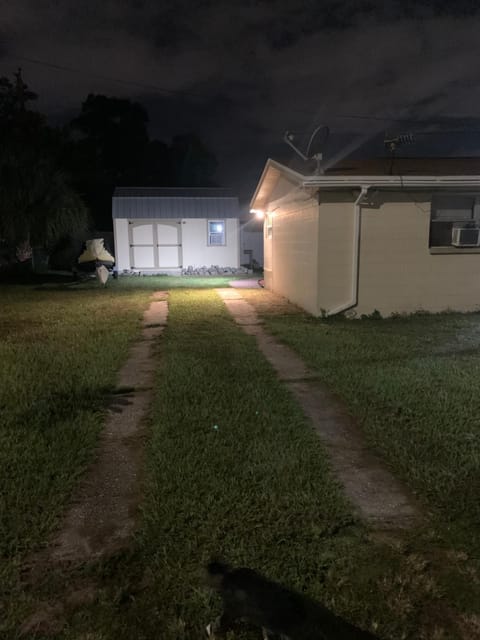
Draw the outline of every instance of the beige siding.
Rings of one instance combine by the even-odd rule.
[[[354,200],[345,202],[322,202],[319,207],[319,239],[318,262],[318,313],[324,311],[330,311],[348,302],[352,295],[352,284],[354,232]],[[334,199],[333,193],[329,198]]]
[[[396,202],[383,203],[378,209],[362,209],[359,297],[357,313],[370,313],[376,309],[386,316],[394,312],[412,312],[423,310],[436,312],[449,309],[464,311],[480,308],[480,254],[466,254],[430,255],[429,248],[430,195],[417,205],[411,202],[401,202],[402,195],[398,194]],[[390,194],[389,198],[395,198],[395,194]]]
[[[296,204],[291,203],[288,207],[277,209],[273,214],[272,240],[265,238],[265,283],[267,287],[280,294],[314,314],[318,314],[317,290],[318,217],[318,204],[315,198]]]

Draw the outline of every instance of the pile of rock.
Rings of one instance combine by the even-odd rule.
[[[182,269],[182,275],[191,276],[213,276],[236,275],[251,274],[252,270],[246,267],[221,267],[217,265],[213,265],[209,267],[206,266],[198,267],[189,266]]]
[[[138,270],[124,269],[118,275],[127,276],[166,275],[177,275],[192,276],[215,276],[238,275],[246,275],[252,273],[252,269],[243,266],[238,268],[232,267],[221,267],[217,265],[197,267],[189,266],[185,268],[174,270],[143,272]]]
[[[129,276],[140,276],[143,274],[139,271],[138,271],[127,269],[123,269],[120,275]]]

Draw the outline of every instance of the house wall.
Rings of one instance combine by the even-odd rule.
[[[128,220],[126,219],[118,218],[113,220],[115,255],[115,262],[116,268],[120,271],[126,269],[130,269],[129,236],[128,233]]]
[[[269,202],[264,203],[263,207],[267,212],[264,222],[263,235],[264,240],[263,257],[264,275],[265,287],[278,293],[287,296],[281,289],[282,285],[282,279],[278,281],[278,288],[274,288],[273,281],[273,236],[268,238],[267,231],[267,227],[270,221],[272,225],[272,230],[275,222],[282,214],[288,212],[292,206],[281,202],[283,198],[294,197],[297,190],[298,185],[284,176],[280,176],[275,181],[275,185],[272,190],[269,197]],[[272,211],[273,214],[267,213]]]
[[[359,285],[359,303],[356,309],[358,314],[370,313],[376,309],[385,315],[397,312],[413,312],[420,310],[436,312],[449,309],[461,311],[480,309],[480,254],[470,253],[431,254],[429,248],[429,229],[431,193],[416,197],[417,204],[407,200],[405,194],[390,194],[389,199],[394,201],[381,203],[377,209],[362,207],[361,239]]]
[[[225,220],[226,224],[226,246],[207,246],[207,219],[190,219],[183,220],[182,229],[182,263],[184,267],[192,266],[196,267],[216,265],[223,267],[240,267],[239,234],[239,222],[238,218],[228,218]]]
[[[265,237],[265,286],[285,297],[314,314],[318,314],[317,285],[318,261],[318,227],[319,209],[317,200],[313,197],[297,203],[293,202],[274,211],[272,217],[272,238]]]
[[[318,249],[318,306],[316,314],[335,309],[350,299],[352,294],[353,252],[354,217],[354,199],[351,193],[333,193],[329,192],[321,195],[319,208]]]

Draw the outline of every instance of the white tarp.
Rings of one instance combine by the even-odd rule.
[[[108,252],[104,246],[104,238],[97,238],[86,241],[86,249],[80,256],[78,259],[78,263],[83,263],[97,261],[114,263],[114,257]]]

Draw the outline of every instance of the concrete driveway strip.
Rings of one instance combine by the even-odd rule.
[[[327,451],[334,473],[343,486],[345,493],[361,517],[375,530],[407,529],[421,522],[420,509],[411,493],[394,477],[380,458],[368,449],[361,430],[339,401],[316,379],[315,373],[311,371],[293,350],[278,341],[265,331],[255,310],[238,292],[231,289],[217,289],[234,319],[246,333],[255,336],[258,347],[276,371],[278,376],[292,393],[315,428]]]
[[[96,460],[80,483],[62,523],[47,551],[51,561],[66,562],[76,564],[114,553],[127,544],[135,528],[137,507],[140,499],[140,472],[143,454],[143,423],[152,399],[152,387],[156,363],[153,353],[156,338],[161,334],[167,322],[168,306],[165,293],[159,291],[144,314],[141,339],[133,345],[128,358],[119,372],[117,389],[110,399],[105,425],[100,439]]]

